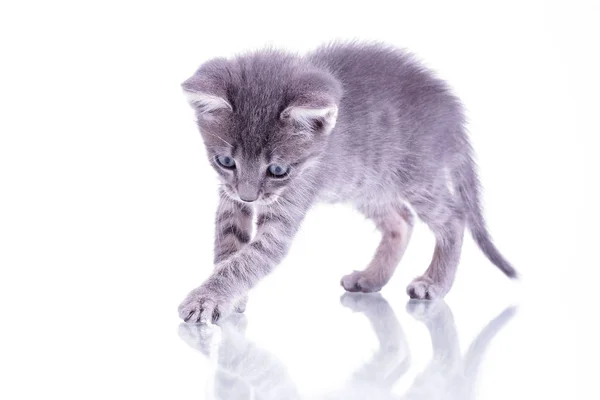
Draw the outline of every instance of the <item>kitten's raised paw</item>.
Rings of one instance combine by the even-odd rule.
[[[361,292],[365,293],[376,292],[380,291],[382,287],[381,283],[377,282],[371,277],[363,271],[355,271],[348,275],[344,276],[341,280],[341,285],[346,291],[351,292]]]
[[[411,299],[428,300],[432,300],[437,299],[443,297],[444,293],[442,286],[436,283],[432,280],[426,276],[422,276],[415,279],[408,285],[407,289],[407,293]]]

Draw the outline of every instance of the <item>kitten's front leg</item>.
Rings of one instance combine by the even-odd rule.
[[[215,322],[222,315],[228,314],[232,311],[236,301],[241,298],[263,277],[270,273],[273,269],[286,255],[292,240],[300,225],[302,220],[312,201],[303,196],[301,200],[291,201],[285,198],[281,197],[277,203],[258,209],[257,228],[257,234],[253,241],[217,264],[213,273],[204,284],[191,292],[179,307],[179,316],[187,322]]]
[[[220,200],[216,215],[215,227],[214,260],[215,266],[236,252],[251,241],[253,208],[249,205],[235,201],[228,196],[222,191],[220,191]],[[244,312],[247,304],[247,296],[243,296],[242,298],[238,299],[235,308],[237,312]]]
[[[238,251],[245,245],[250,242],[251,237],[253,208],[249,205],[235,201],[228,197],[222,190],[220,193],[220,200],[216,215],[215,227],[216,225],[214,249],[214,263],[217,264]]]

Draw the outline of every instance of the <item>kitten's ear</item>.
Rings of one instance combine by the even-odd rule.
[[[181,84],[182,88],[189,103],[196,111],[199,116],[206,119],[214,119],[219,112],[233,110],[231,103],[227,100],[226,91],[228,84],[228,62],[224,59],[215,59],[205,63],[198,69],[194,75]]]
[[[329,134],[335,126],[338,114],[338,105],[341,100],[343,91],[341,83],[335,77],[325,70],[311,69],[303,71],[294,77],[291,82],[290,95],[291,101],[280,116],[282,120],[292,121],[296,127],[300,129],[300,132],[307,132],[325,135]]]
[[[227,100],[221,97],[203,92],[188,91],[184,87],[184,93],[189,104],[201,115],[205,117],[209,117],[214,116],[215,112],[222,110],[232,111],[232,106]]]
[[[290,120],[297,124],[304,131],[323,134],[325,135],[329,134],[336,124],[338,110],[337,105],[333,104],[319,107],[315,106],[293,106],[288,107],[282,112],[280,116],[282,120]]]

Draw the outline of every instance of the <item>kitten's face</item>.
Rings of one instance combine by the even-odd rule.
[[[261,123],[251,124],[241,116],[230,112],[225,112],[213,118],[199,118],[198,122],[207,150],[210,163],[219,174],[225,193],[235,200],[245,202],[255,202],[262,205],[267,205],[275,202],[288,186],[292,185],[316,164],[325,146],[326,135],[310,133],[292,121],[278,118],[269,118]]]
[[[341,85],[333,76],[310,65],[300,63],[299,59],[282,53],[272,52],[244,56],[233,60],[217,59],[207,62],[190,78],[182,85],[189,102],[196,112],[199,128],[203,137],[211,164],[219,174],[226,194],[238,201],[272,204],[290,187],[303,178],[311,166],[315,165],[324,149],[329,135],[337,120],[337,104],[341,96]]]

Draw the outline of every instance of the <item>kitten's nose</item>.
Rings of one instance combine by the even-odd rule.
[[[255,202],[253,201],[257,200],[257,196],[253,198],[250,199],[242,197],[241,195],[240,198],[240,199],[245,202]]]
[[[258,189],[253,185],[247,183],[243,183],[238,185],[238,193],[241,200],[245,202],[252,202],[258,199]]]

